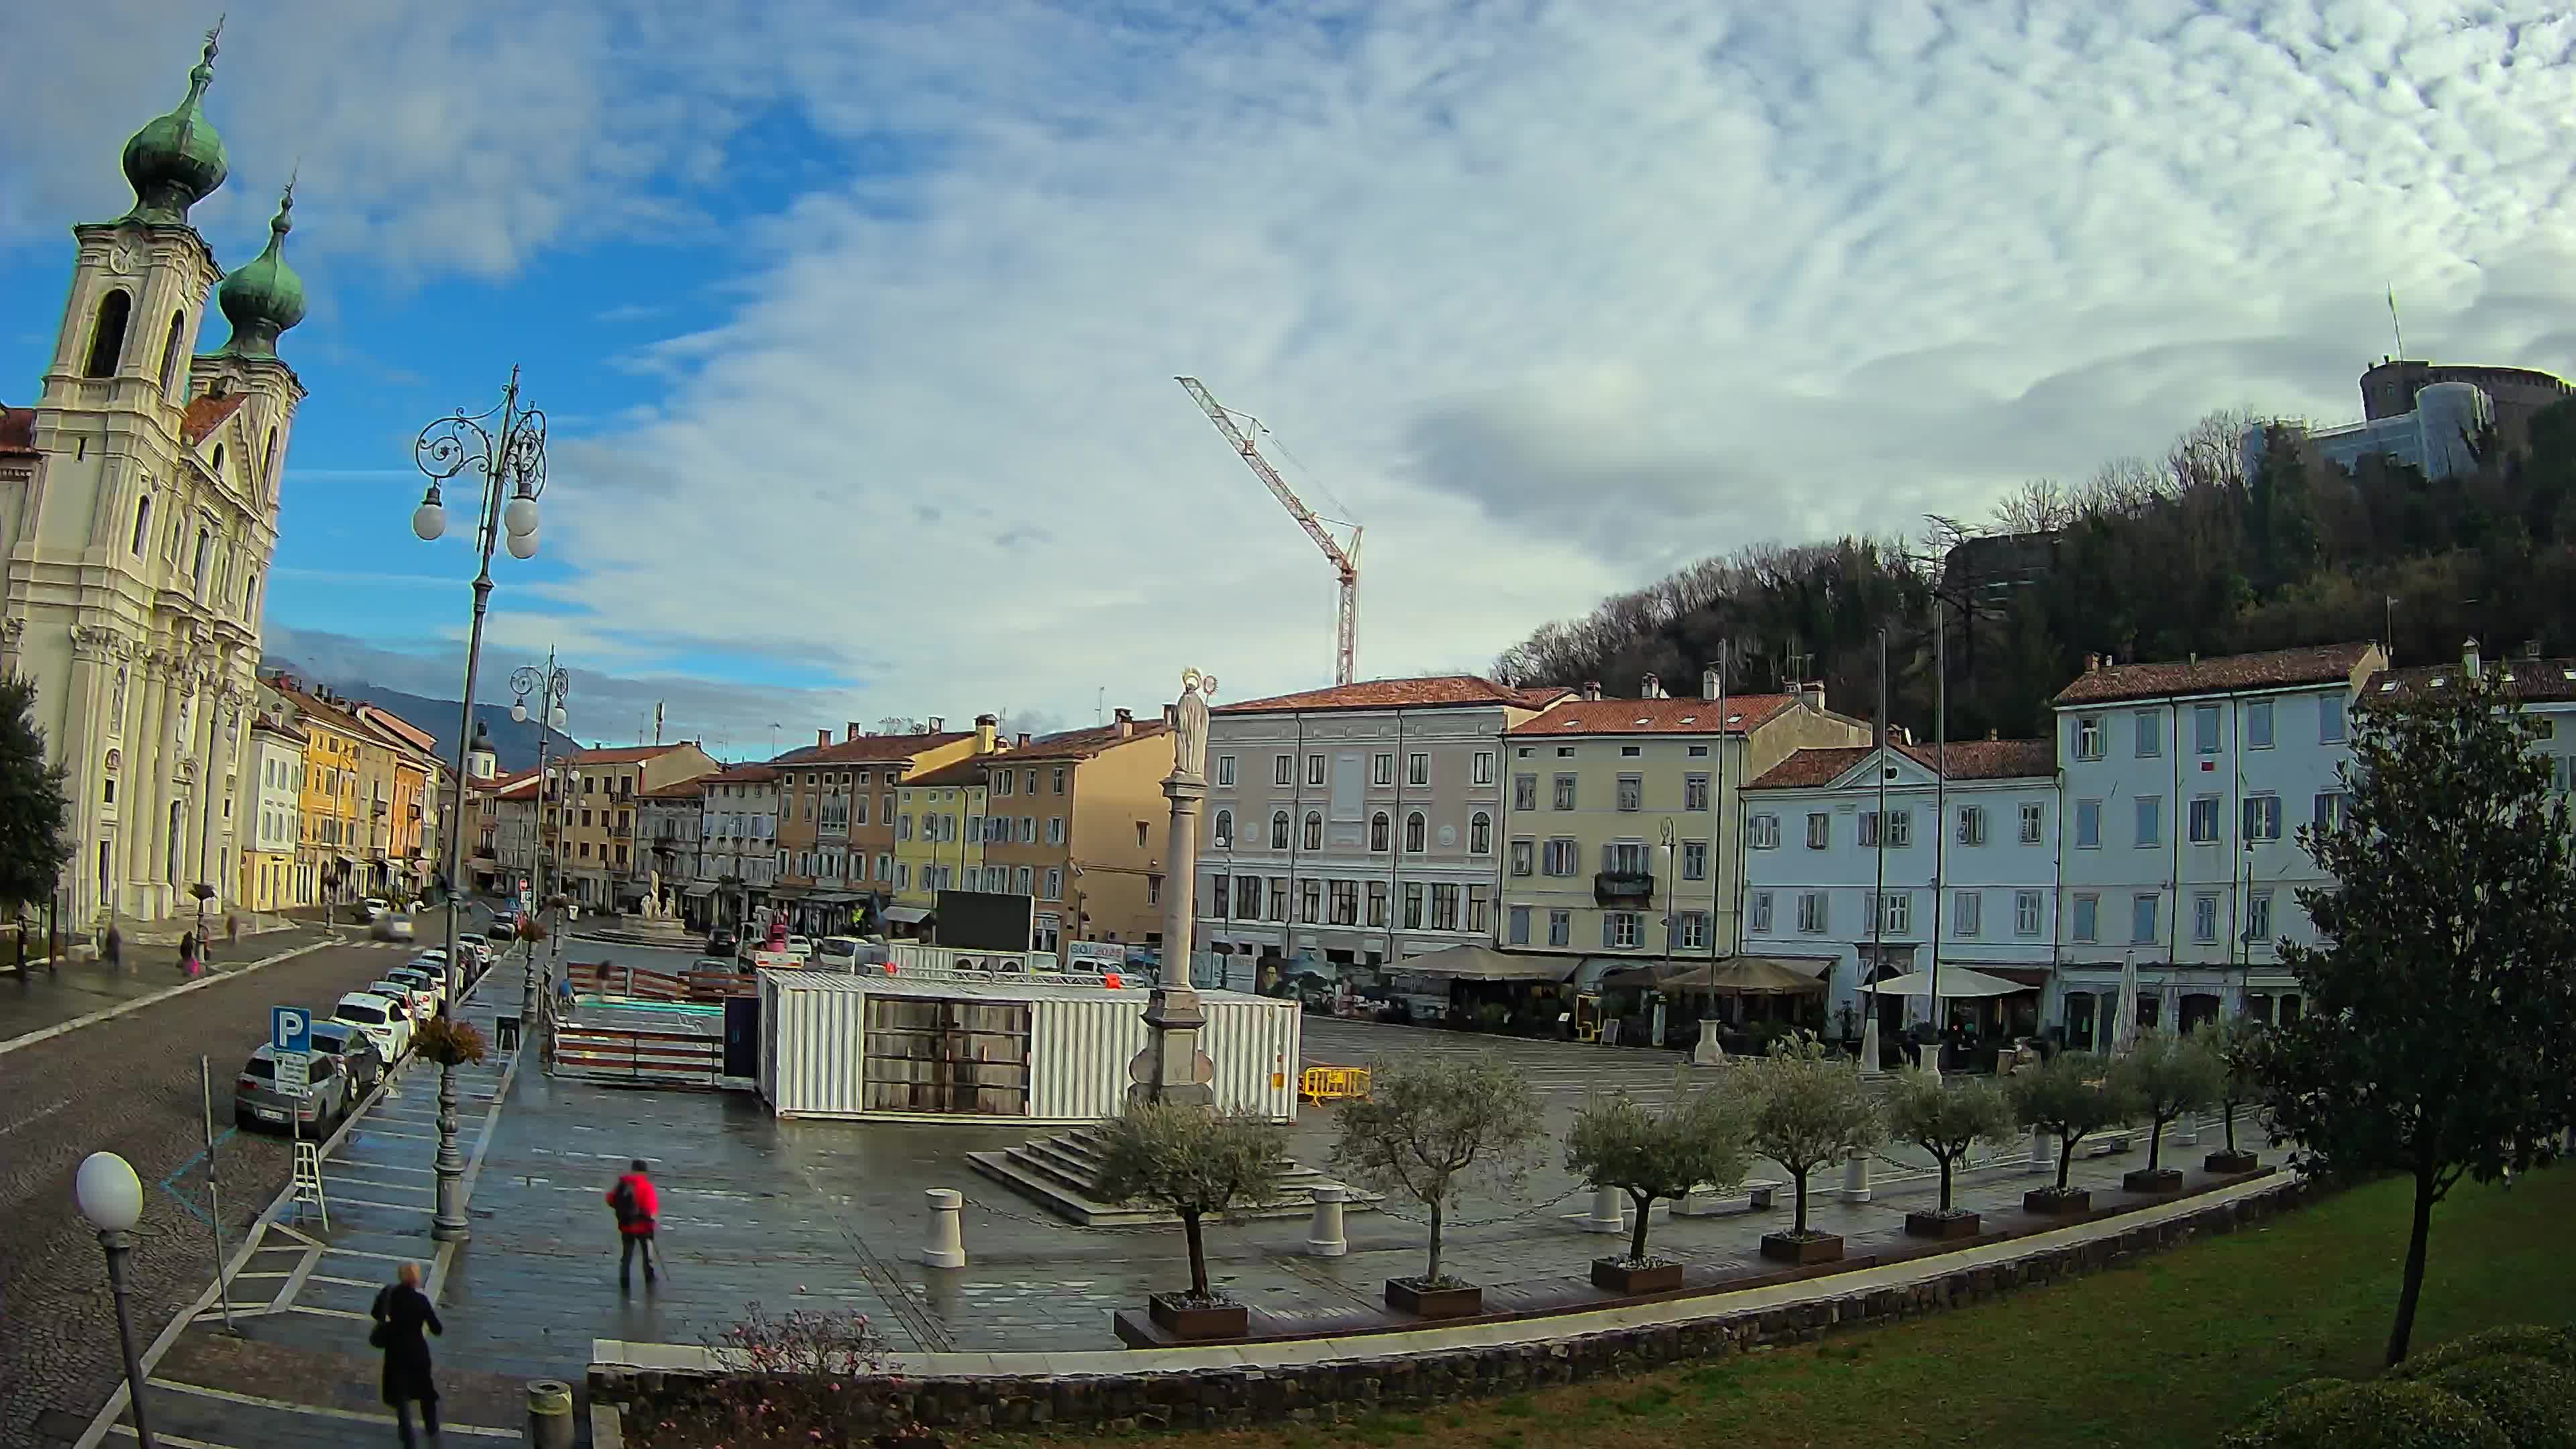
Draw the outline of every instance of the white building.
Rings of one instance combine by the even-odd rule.
[[[2303,648],[2204,660],[2115,666],[2098,658],[2054,699],[2062,775],[2059,976],[2047,1018],[2064,1026],[2071,1046],[2097,1041],[2096,1026],[2115,999],[2123,960],[2134,960],[2141,988],[2139,1024],[2183,1027],[2242,1008],[2265,1017],[2295,1010],[2296,983],[2279,965],[2276,941],[2314,942],[2314,931],[2294,897],[2323,879],[2295,838],[2299,825],[2335,818],[2343,800],[2337,770],[2349,757],[2348,730],[2355,697],[2388,660],[2376,643]]]
[[[1337,964],[1376,965],[1465,943],[1493,942],[1500,883],[1504,732],[1567,694],[1563,689],[1519,689],[1473,675],[1369,681],[1222,706],[1212,713],[1208,751],[1209,794],[1202,807],[1195,948],[1276,958],[1317,957]]]
[[[1993,1027],[2013,1034],[2034,1031],[2055,956],[2058,787],[2051,742],[1986,740],[1935,746],[1899,742],[1884,752],[1871,745],[1801,749],[1760,776],[1745,790],[1746,882],[1744,953],[1817,962],[1829,986],[1829,1018],[1856,1031],[1864,1007],[1860,988],[1872,979],[1963,966],[2025,985],[2027,993],[1998,999]],[[1878,1002],[1884,1027],[1902,1027],[1909,1004],[1919,1016],[1924,1000],[1885,997]]]
[[[300,796],[304,787],[305,741],[301,728],[278,717],[262,713],[250,725],[248,747],[239,776],[234,812],[248,838],[241,847],[241,875],[235,895],[237,902],[256,910],[275,911],[310,904],[300,893],[295,854],[302,835]]]
[[[303,388],[274,345],[305,313],[301,283],[281,259],[291,193],[272,220],[266,252],[227,276],[188,215],[228,174],[223,145],[201,110],[215,51],[210,41],[180,106],[134,135],[121,158],[137,202],[123,218],[75,226],[70,288],[35,407],[0,411],[0,558],[5,558],[6,617],[0,617],[0,668],[35,681],[37,721],[66,776],[77,855],[62,884],[72,914],[161,918],[196,907],[188,887],[203,878],[231,901],[241,837],[226,805],[236,800],[260,646],[262,585],[275,548],[279,477]],[[216,283],[232,335],[219,351],[195,355],[208,296]]]
[[[777,823],[780,797],[780,772],[766,764],[736,766],[701,779],[704,786],[697,876],[686,887],[687,896],[708,903],[710,923],[738,927],[753,910],[766,903],[778,877]]]

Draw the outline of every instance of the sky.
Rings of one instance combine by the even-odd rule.
[[[746,758],[855,722],[999,712],[1038,729],[1160,707],[1188,666],[1219,675],[1222,703],[1330,682],[1334,571],[1173,380],[1201,377],[1320,514],[1362,524],[1361,676],[1478,669],[1531,630],[1706,555],[1856,531],[1911,535],[1928,512],[1978,519],[2020,483],[2154,451],[2212,408],[2349,421],[2360,371],[2392,350],[2391,293],[2412,355],[2576,373],[2576,199],[2569,188],[2576,20],[2540,0],[1922,3],[1918,0],[1026,4],[744,0],[450,0],[437,6],[276,0],[231,15],[208,100],[232,173],[194,217],[226,266],[252,257],[287,176],[310,316],[279,345],[310,390],[292,440],[266,625],[268,653],[327,673],[455,697],[475,562],[463,539],[415,542],[413,439],[442,412],[492,407],[513,367],[548,421],[549,470],[539,557],[497,560],[480,696],[551,648],[574,670],[573,734],[631,740],[662,701],[668,731]],[[123,213],[122,141],[178,99],[214,5],[95,0],[16,15],[0,132],[26,139],[0,174],[0,402],[26,403],[53,348],[76,223]]]

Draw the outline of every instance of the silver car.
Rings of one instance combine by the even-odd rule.
[[[245,1063],[235,1082],[235,1123],[245,1130],[264,1125],[284,1129],[293,1121],[304,1136],[321,1136],[347,1116],[350,1106],[350,1082],[335,1056],[318,1053],[308,1054],[308,1090],[300,1100],[277,1090],[274,1050],[263,1043]]]

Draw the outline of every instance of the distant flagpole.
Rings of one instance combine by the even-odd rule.
[[[2403,342],[2402,329],[2392,283],[2387,290],[2387,304],[2391,316],[2396,348],[2396,358],[2402,359],[2406,356]]]

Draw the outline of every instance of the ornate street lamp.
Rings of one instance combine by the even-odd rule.
[[[514,696],[511,719],[523,724],[535,717],[540,725],[537,772],[539,834],[531,869],[533,889],[529,897],[530,905],[549,896],[546,870],[549,848],[544,829],[554,805],[547,757],[552,734],[566,725],[569,671],[556,665],[554,651],[550,649],[546,667],[523,666],[514,671],[509,682]],[[523,971],[522,1023],[535,1019],[535,940],[528,940]],[[527,701],[533,694],[539,702],[533,715]]]
[[[521,405],[515,365],[499,406],[476,415],[459,411],[429,424],[415,442],[415,462],[431,482],[413,516],[413,532],[425,542],[444,535],[446,520],[441,484],[471,473],[481,489],[475,518],[478,571],[472,583],[473,608],[462,698],[445,866],[447,1000],[452,1002],[461,991],[456,883],[462,876],[462,832],[480,648],[492,582],[490,570],[493,550],[505,537],[510,556],[525,560],[536,553],[539,521],[538,499],[545,487],[546,426],[542,411]],[[462,1203],[463,1155],[458,1146],[452,1087],[441,1091],[433,1239],[459,1242],[471,1234]]]
[[[133,1231],[142,1216],[143,1198],[140,1181],[129,1163],[114,1152],[99,1151],[86,1158],[76,1172],[75,1195],[78,1208],[98,1236],[104,1250],[126,1372],[132,1428],[141,1449],[149,1449],[156,1443],[146,1423],[145,1380],[137,1351],[128,1296],[125,1268],[132,1251]]]

